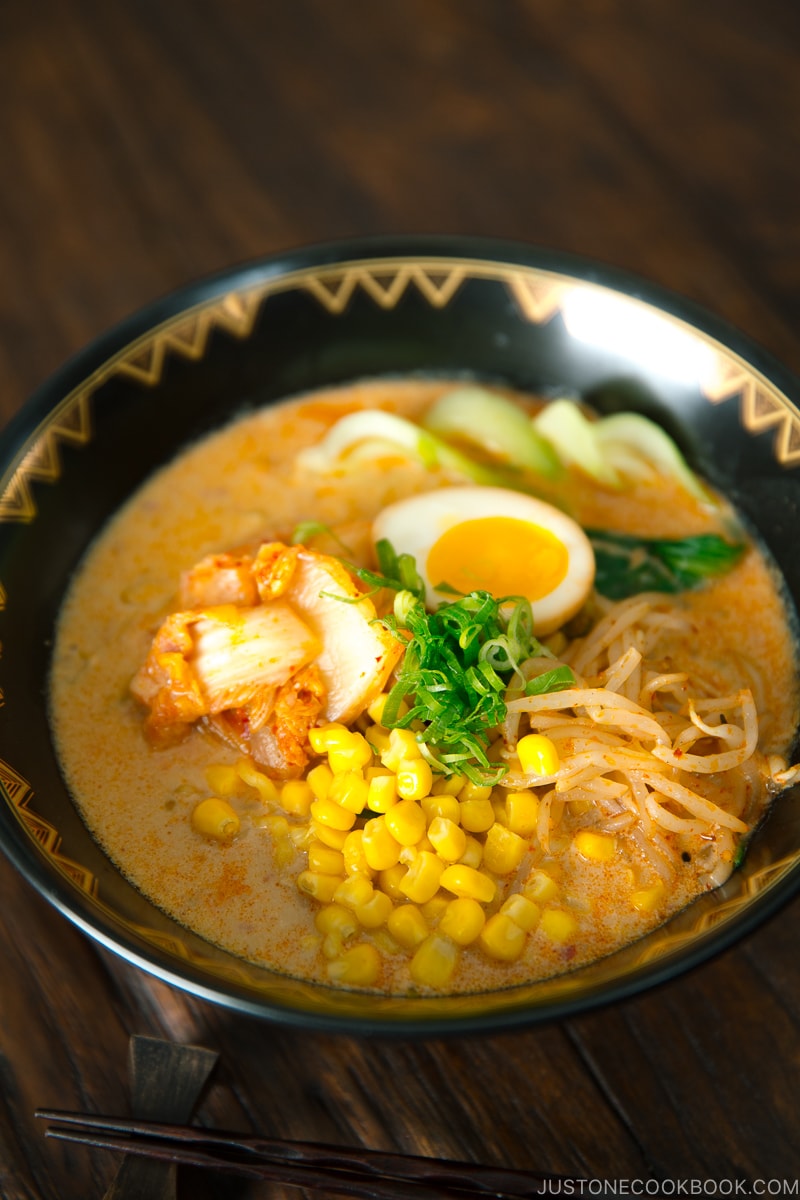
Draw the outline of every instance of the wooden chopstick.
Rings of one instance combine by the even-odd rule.
[[[40,1109],[35,1116],[56,1123],[45,1131],[46,1136],[95,1147],[239,1174],[246,1177],[373,1200],[406,1200],[412,1195],[417,1200],[479,1200],[490,1196],[500,1200],[514,1200],[541,1195],[547,1188],[548,1181],[562,1177],[477,1164],[363,1149],[347,1149],[313,1142],[285,1141],[195,1127],[61,1111]]]

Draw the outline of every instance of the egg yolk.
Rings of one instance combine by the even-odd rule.
[[[564,544],[548,529],[522,519],[505,517],[487,517],[457,523],[449,528],[432,546],[426,562],[426,573],[434,588],[444,582],[460,592],[467,593],[476,590],[486,590],[496,597],[522,595],[534,602],[550,593],[566,578],[569,562],[569,554]]]

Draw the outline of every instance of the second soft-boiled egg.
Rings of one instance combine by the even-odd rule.
[[[426,587],[426,603],[431,608],[454,599],[453,592],[487,591],[496,597],[525,596],[532,604],[535,634],[543,636],[559,628],[582,607],[592,587],[595,570],[594,552],[586,535],[577,523],[550,504],[511,490],[489,487],[449,487],[401,500],[380,511],[373,524],[373,540],[388,539],[396,552],[412,554]]]

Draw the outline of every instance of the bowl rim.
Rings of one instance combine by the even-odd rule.
[[[143,305],[93,339],[46,378],[0,432],[0,470],[5,476],[57,403],[88,379],[102,364],[168,320],[232,291],[241,291],[310,267],[322,268],[375,259],[430,257],[512,265],[559,274],[630,297],[681,321],[720,344],[773,384],[800,415],[800,380],[773,355],[733,325],[693,301],[625,269],[552,248],[498,238],[427,234],[423,235],[381,235],[316,242],[238,263],[184,284]],[[126,931],[115,930],[59,872],[39,849],[21,834],[20,838],[4,839],[0,849],[31,886],[83,933],[134,966],[188,993],[239,1012],[306,1029],[363,1036],[445,1036],[468,1033],[495,1033],[566,1019],[625,1000],[677,978],[719,955],[769,920],[800,891],[800,861],[733,918],[713,928],[674,956],[667,954],[587,993],[560,997],[532,1008],[520,1006],[462,1016],[389,1018],[320,1013],[232,993],[185,962],[186,974],[177,973],[168,955],[149,943],[145,952],[126,940]]]

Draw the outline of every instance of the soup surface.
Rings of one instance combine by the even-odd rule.
[[[146,483],[97,539],[75,579],[60,618],[52,671],[51,719],[67,783],[92,833],[130,881],[175,919],[235,954],[298,977],[398,992],[435,988],[452,992],[502,987],[568,970],[627,944],[725,878],[770,799],[787,778],[784,761],[798,718],[796,652],[776,576],[757,548],[749,544],[727,571],[677,595],[650,593],[616,602],[592,592],[550,620],[527,680],[562,671],[552,695],[510,682],[502,737],[488,738],[488,762],[503,769],[501,778],[440,775],[407,802],[426,815],[419,838],[399,843],[399,857],[364,861],[362,839],[371,821],[389,816],[379,805],[344,818],[342,830],[310,815],[317,790],[296,786],[309,770],[330,762],[319,734],[299,767],[269,770],[207,718],[194,722],[163,747],[145,736],[146,708],[131,691],[166,616],[180,609],[180,577],[208,556],[267,542],[289,546],[299,526],[314,553],[374,566],[372,521],[396,502],[465,483],[451,463],[421,465],[386,446],[382,455],[338,470],[310,470],[301,456],[350,412],[377,409],[418,420],[451,386],[441,382],[379,381],[300,398],[250,415],[190,448]],[[735,518],[724,505],[705,504],[678,481],[649,474],[617,490],[572,470],[544,488],[586,528],[669,540],[730,533]],[[371,696],[369,710],[347,720],[373,751],[353,772],[364,781],[392,774],[385,751],[391,737]],[[213,796],[236,815],[235,837],[194,819],[199,804]],[[512,515],[502,529],[512,539],[525,522]],[[522,759],[525,734],[540,759]],[[426,883],[427,868],[452,887]]]

